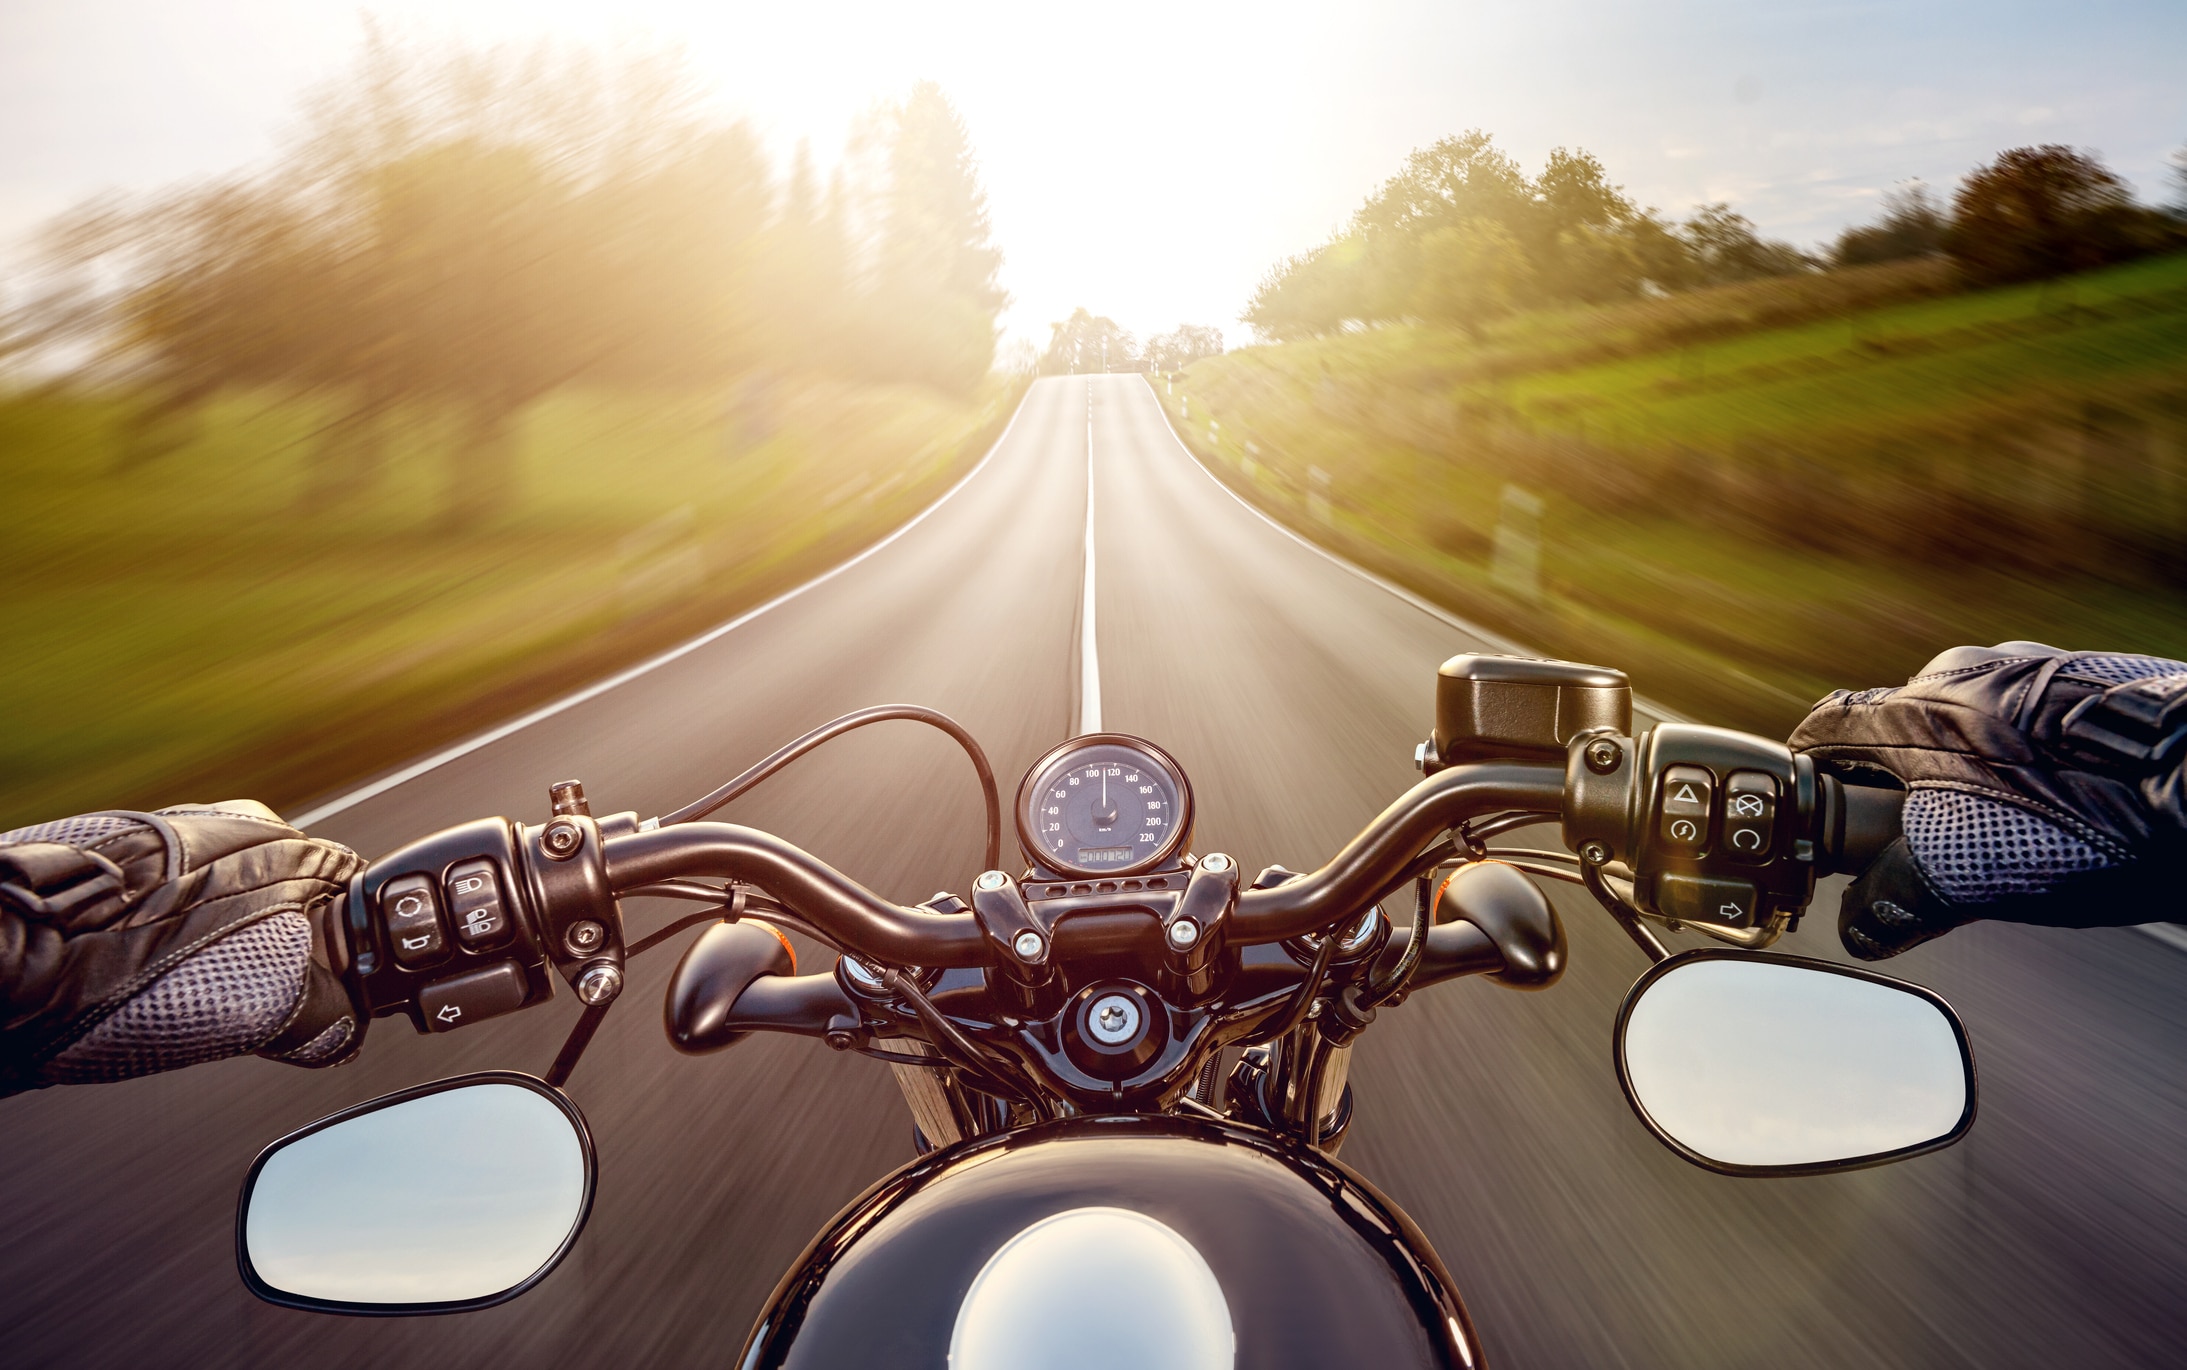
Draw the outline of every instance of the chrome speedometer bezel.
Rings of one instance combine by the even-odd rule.
[[[1173,865],[1189,844],[1194,816],[1194,799],[1189,777],[1172,756],[1157,745],[1134,735],[1104,732],[1076,736],[1050,750],[1032,765],[1021,780],[1015,803],[1015,822],[1022,855],[1033,867],[1075,880],[1095,880],[1138,875]],[[1086,868],[1044,854],[1034,837],[1032,803],[1035,782],[1076,751],[1103,746],[1122,747],[1142,753],[1146,761],[1165,772],[1174,783],[1177,795],[1177,812],[1166,837],[1151,855],[1125,867]]]

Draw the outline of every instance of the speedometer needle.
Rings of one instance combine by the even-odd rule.
[[[1109,803],[1106,786],[1106,768],[1102,768],[1101,777],[1101,792],[1099,806],[1092,816],[1097,827],[1104,829],[1112,827],[1118,816],[1115,807]]]

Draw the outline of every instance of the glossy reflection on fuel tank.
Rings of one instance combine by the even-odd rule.
[[[1904,989],[1818,968],[1728,957],[1675,965],[1646,988],[1631,1009],[1622,1043],[1625,1069],[1635,1096],[1659,1127],[1699,1155],[1733,1166],[1802,1166],[1875,1156],[1925,1144],[1952,1133],[1966,1113],[1968,1081],[1958,1033],[1938,1005]]]
[[[437,1303],[490,1297],[523,1283],[555,1256],[583,1212],[586,1174],[584,1146],[570,1120],[554,1103],[529,1088],[489,1082],[425,1095],[351,1118],[301,1138],[268,1157],[251,1190],[243,1235],[252,1268],[272,1288],[309,1299],[364,1304]]]
[[[1101,1370],[1307,1370],[1356,1365],[1392,1370],[1476,1364],[1478,1357],[1445,1273],[1407,1220],[1342,1164],[1243,1129],[1198,1120],[1120,1116],[1069,1119],[963,1145],[907,1166],[840,1214],[770,1300],[746,1364],[752,1370],[822,1370],[883,1365],[939,1369]]]
[[[1003,1245],[977,1274],[958,1312],[949,1351],[949,1370],[1100,1370],[1128,1366],[1136,1370],[1230,1370],[1236,1359],[1230,1310],[1217,1277],[1197,1249],[1172,1228],[1140,1212],[1115,1207],[1085,1207],[1059,1213],[1027,1227]]]

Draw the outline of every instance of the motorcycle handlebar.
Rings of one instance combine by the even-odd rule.
[[[974,916],[898,906],[789,842],[758,830],[731,824],[694,822],[608,837],[603,844],[609,885],[620,894],[675,877],[701,876],[739,880],[756,885],[848,947],[890,964],[932,967],[980,967],[993,959]],[[1545,764],[1477,764],[1453,767],[1415,785],[1320,869],[1276,888],[1242,892],[1232,916],[1229,941],[1242,944],[1267,943],[1318,931],[1378,900],[1403,881],[1418,852],[1441,832],[1481,813],[1533,810],[1553,819],[1561,799],[1563,769]]]
[[[1413,786],[1320,869],[1272,888],[1242,892],[1233,916],[1231,940],[1249,943],[1272,942],[1317,932],[1381,899],[1404,881],[1421,850],[1444,831],[1475,817],[1498,812],[1540,812],[1548,822],[1558,814],[1563,800],[1564,766],[1520,763],[1474,763],[1449,767]]]
[[[943,914],[893,904],[795,845],[764,832],[734,824],[693,822],[606,838],[603,844],[609,885],[619,893],[675,877],[698,876],[733,879],[755,885],[844,944],[891,964],[931,967],[979,967],[990,961],[977,923],[971,914]]]
[[[608,837],[602,843],[609,886],[620,894],[676,877],[699,876],[739,880],[761,888],[848,948],[889,964],[931,967],[980,967],[993,963],[993,954],[974,915],[899,906],[789,842],[756,829],[725,823],[694,822]],[[1549,763],[1487,762],[1453,765],[1414,785],[1319,869],[1273,887],[1240,892],[1226,938],[1234,944],[1268,943],[1318,933],[1385,897],[1407,879],[1422,850],[1444,832],[1478,816],[1501,813],[1537,813],[1554,822],[1565,802],[1566,768]],[[1858,872],[1898,835],[1903,792],[1831,784],[1819,855],[1822,870]]]

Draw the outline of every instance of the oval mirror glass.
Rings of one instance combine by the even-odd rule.
[[[1883,1163],[1949,1145],[1970,1128],[1975,1112],[1975,1073],[1963,1026],[1946,1003],[1922,987],[1832,963],[1764,954],[1709,950],[1684,954],[1659,964],[1636,984],[1620,1013],[1615,1040],[1620,1081],[1641,1121],[1682,1156],[1705,1167],[1734,1174],[1798,1174]]]
[[[289,1306],[350,1313],[417,1313],[483,1307],[518,1295],[553,1268],[574,1242],[589,1212],[595,1177],[594,1153],[583,1120],[567,1099],[531,1076],[497,1072],[454,1079],[391,1095],[314,1124],[273,1144],[260,1155],[245,1183],[239,1214],[238,1251],[245,1282],[262,1298]]]

